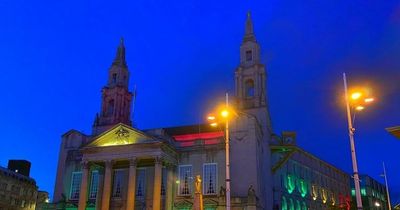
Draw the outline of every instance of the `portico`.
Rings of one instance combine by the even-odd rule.
[[[167,176],[167,183],[164,183],[165,192],[171,191],[173,186],[169,182],[173,181],[173,177],[168,177],[174,175],[174,170],[176,166],[176,152],[168,144],[150,137],[123,124],[119,124],[102,135],[80,150],[83,154],[82,161],[82,178],[80,188],[79,202],[78,209],[83,210],[86,208],[88,193],[90,166],[95,165],[104,169],[102,174],[99,175],[103,177],[103,182],[99,183],[99,187],[102,191],[98,198],[102,202],[96,202],[101,205],[96,208],[103,210],[113,209],[110,206],[113,190],[114,171],[119,170],[127,171],[126,190],[121,190],[122,195],[120,200],[127,210],[133,210],[135,206],[137,175],[138,167],[144,167],[153,173],[148,175],[153,177],[152,188],[149,192],[152,190],[152,195],[148,196],[152,198],[152,202],[148,201],[147,206],[152,205],[152,209],[157,210],[161,209],[161,192],[163,167],[166,168],[164,176]],[[165,209],[171,209],[172,197],[165,195]]]

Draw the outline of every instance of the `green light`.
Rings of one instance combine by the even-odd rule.
[[[366,196],[366,189],[364,188],[361,189],[361,194],[364,196]]]
[[[282,206],[281,210],[288,210],[287,206],[287,202],[285,197],[283,195],[282,200]]]
[[[292,175],[287,175],[287,184],[288,182],[287,187],[288,193],[290,194],[294,191],[295,187],[295,177]]]
[[[351,192],[352,196],[355,196],[355,189],[352,189]]]
[[[294,207],[294,203],[292,199],[290,197],[289,202],[289,210],[295,210]]]
[[[301,206],[299,201],[297,199],[296,201],[296,210],[301,210]]]
[[[307,184],[304,180],[300,180],[300,192],[302,197],[305,197],[306,196],[308,191]]]

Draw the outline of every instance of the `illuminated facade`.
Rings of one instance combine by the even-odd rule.
[[[225,156],[224,133],[207,125],[198,125],[142,130],[132,127],[130,116],[133,93],[128,90],[129,72],[125,59],[125,48],[122,40],[115,59],[110,68],[108,81],[102,92],[102,106],[94,121],[92,134],[88,135],[72,129],[62,136],[54,195],[55,206],[61,209],[130,209],[191,209],[193,205],[194,188],[193,177],[199,174],[202,178],[203,201],[205,209],[225,209]],[[240,64],[235,72],[236,96],[238,104],[238,116],[231,120],[230,126],[231,136],[231,204],[233,210],[246,209],[250,210],[263,209],[272,209],[272,178],[270,170],[270,154],[271,130],[266,95],[266,77],[264,65],[260,63],[260,48],[256,40],[250,15],[247,16],[245,34],[240,49]]]
[[[273,189],[274,193],[274,209],[278,210],[299,210],[348,209],[351,203],[350,196],[350,176],[346,173],[335,167],[327,163],[298,147],[295,142],[295,133],[291,132],[284,132],[282,137],[277,137],[275,144],[271,146],[272,154],[274,185]]]
[[[388,209],[387,200],[386,187],[382,184],[371,177],[367,175],[360,175],[361,183],[360,181],[361,192],[363,207],[364,210],[386,210]],[[355,203],[355,193],[354,184],[352,181],[352,193],[353,203]],[[353,208],[351,209],[355,209],[357,208]]]

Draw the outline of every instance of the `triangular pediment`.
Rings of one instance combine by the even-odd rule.
[[[101,147],[114,146],[134,144],[139,143],[144,143],[157,141],[155,139],[139,130],[135,129],[131,127],[120,123],[99,135],[99,136],[95,137],[95,139],[87,145],[84,147]]]

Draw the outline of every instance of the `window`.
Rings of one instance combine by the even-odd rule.
[[[114,173],[113,190],[112,197],[116,198],[120,198],[121,196],[121,191],[122,181],[123,171],[121,170],[115,170]]]
[[[113,115],[114,111],[114,100],[110,100],[108,103],[107,112],[106,111],[106,116],[110,116]]]
[[[253,97],[255,93],[254,92],[254,81],[252,79],[248,79],[247,81],[246,79],[245,85],[246,97]]]
[[[92,171],[91,178],[90,188],[89,195],[89,199],[96,199],[98,190],[99,180],[99,172],[97,171]]]
[[[167,176],[167,170],[164,166],[164,168],[162,168],[162,174],[161,189],[161,196],[165,196],[166,192]]]
[[[190,165],[180,165],[179,168],[179,186],[178,191],[179,195],[191,195],[192,187],[192,179],[193,181],[192,172],[192,166]]]
[[[203,165],[203,194],[205,195],[216,194],[217,186],[217,164],[215,163],[208,163]]]
[[[252,52],[253,51],[250,50],[246,51],[246,61],[252,61]]]
[[[79,199],[79,195],[81,182],[82,176],[82,172],[73,172],[72,175],[71,181],[70,194],[70,198],[71,200],[75,200]]]
[[[116,84],[117,79],[117,75],[118,74],[114,73],[112,75],[112,83],[115,84]]]
[[[137,170],[136,188],[136,197],[140,199],[144,199],[145,195],[145,177],[146,173],[145,168],[142,168]]]

